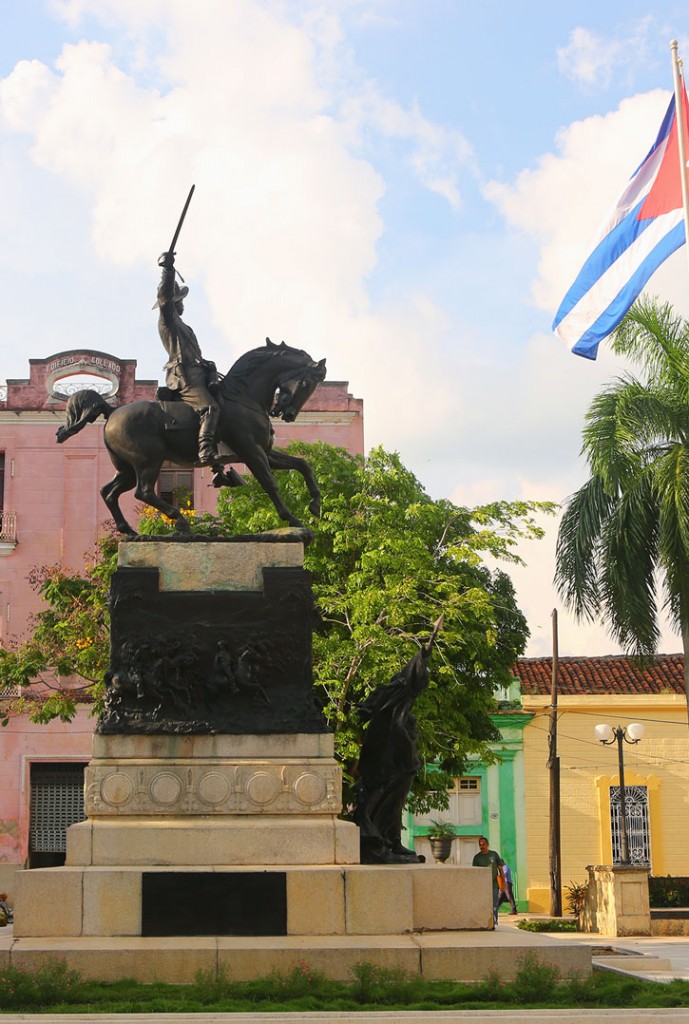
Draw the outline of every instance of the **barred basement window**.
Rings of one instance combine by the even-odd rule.
[[[84,764],[64,763],[32,763],[30,776],[31,784],[29,841],[31,853],[63,854],[66,850],[66,829],[74,823],[85,819],[84,806]]]

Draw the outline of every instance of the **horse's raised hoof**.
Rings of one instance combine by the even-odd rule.
[[[320,518],[321,510],[321,504],[319,499],[313,499],[309,505],[309,510],[315,518]]]
[[[246,482],[243,477],[234,470],[231,466],[229,471],[225,471],[221,468],[214,472],[211,483],[214,488],[227,487],[235,487],[244,486]]]

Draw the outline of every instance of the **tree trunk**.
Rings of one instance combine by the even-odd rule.
[[[683,626],[682,631],[682,638],[684,661],[684,678],[685,692],[687,700],[687,706],[688,726],[689,724],[689,626]]]

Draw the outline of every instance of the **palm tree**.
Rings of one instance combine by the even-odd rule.
[[[684,678],[689,710],[689,322],[675,313],[670,305],[653,300],[635,303],[612,336],[612,349],[643,371],[641,381],[628,372],[612,381],[593,401],[586,416],[582,453],[586,455],[592,476],[567,502],[558,533],[555,583],[562,600],[577,616],[591,620],[601,616],[607,623],[611,634],[628,653],[644,657],[656,654],[659,637],[659,604],[681,636],[684,655]]]

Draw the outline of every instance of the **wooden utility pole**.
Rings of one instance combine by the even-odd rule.
[[[557,711],[559,664],[557,610],[553,608],[552,617],[553,640],[552,648],[551,708],[548,741],[549,754],[547,764],[550,773],[549,826],[549,866],[551,899],[550,904],[550,912],[553,917],[562,917],[561,852],[560,829],[560,761],[557,752]]]

